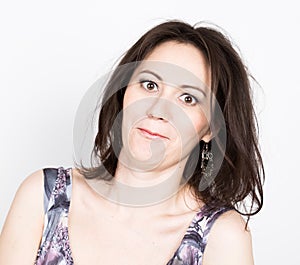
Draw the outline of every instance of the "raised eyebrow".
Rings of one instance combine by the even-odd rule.
[[[182,85],[181,88],[189,88],[199,91],[206,97],[206,93],[205,93],[204,89],[203,89],[200,87],[195,86],[191,85]]]
[[[181,88],[191,88],[201,92],[206,98],[206,94],[204,90],[204,89],[201,88],[196,86],[190,85],[182,85]],[[162,81],[162,77],[161,77],[156,73],[150,70],[144,70],[140,72],[140,74],[142,73],[146,73],[150,74],[154,76],[160,81]]]
[[[161,77],[156,73],[152,71],[148,70],[144,70],[139,73],[141,74],[142,73],[146,73],[150,74],[154,76],[160,81],[162,81],[162,77]]]

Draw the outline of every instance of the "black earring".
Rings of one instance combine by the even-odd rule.
[[[201,182],[204,181],[208,183],[210,183],[212,174],[214,167],[213,158],[213,154],[210,149],[210,144],[205,142],[203,148],[202,147],[201,160],[201,170],[202,178]]]

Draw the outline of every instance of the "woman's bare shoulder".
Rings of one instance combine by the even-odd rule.
[[[27,176],[22,182],[19,187],[16,193],[10,209],[9,214],[14,214],[14,211],[17,210],[22,212],[28,210],[27,214],[34,211],[39,211],[43,216],[43,201],[44,187],[43,170],[42,169],[35,171]],[[33,209],[30,207],[35,206]]]
[[[0,242],[0,264],[32,264],[42,235],[44,214],[43,203],[44,186],[43,183],[43,170],[37,170],[26,177],[19,187],[16,193],[7,216],[1,233]]]
[[[42,216],[44,215],[43,203],[44,189],[44,176],[43,171],[44,170],[40,169],[33,172],[26,177],[20,185],[16,193],[15,197],[13,201],[12,206],[13,207],[19,208],[20,204],[23,207],[19,209],[20,211],[29,210],[28,214],[34,211]],[[34,206],[34,209],[30,208]]]
[[[211,230],[210,237],[212,237],[217,234],[218,236],[221,235],[227,236],[233,239],[235,238],[233,237],[250,237],[250,232],[248,228],[246,231],[246,223],[244,219],[237,211],[233,210],[229,210],[220,215],[216,220]]]
[[[249,228],[245,228],[246,223],[243,217],[239,213],[234,210],[229,211],[225,212],[218,217],[211,229],[208,239],[206,249],[205,248],[203,263],[204,265],[217,264],[227,265],[228,264],[233,265],[242,264],[249,265],[253,265],[253,261],[252,244],[251,234]]]
[[[17,194],[19,193],[21,194],[25,192],[27,196],[29,196],[28,200],[29,199],[36,196],[43,196],[44,188],[43,184],[44,182],[44,176],[43,169],[38,169],[40,170],[37,170],[28,175],[21,184],[17,192]],[[31,191],[31,195],[27,194],[28,191]]]

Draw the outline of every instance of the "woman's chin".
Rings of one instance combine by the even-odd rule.
[[[153,158],[153,154],[151,150],[150,144],[146,144],[144,145],[140,144],[135,147],[130,148],[129,153],[130,151],[130,155],[135,161],[140,162],[146,162],[150,160]]]

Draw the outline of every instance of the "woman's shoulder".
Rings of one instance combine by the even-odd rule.
[[[39,169],[35,171],[26,176],[19,186],[14,199],[13,203],[31,204],[29,205],[34,204],[42,206],[42,200],[37,200],[43,198],[44,191],[44,187],[43,186],[44,180],[43,175],[44,177],[43,169]]]
[[[35,185],[40,184],[43,182],[43,169],[38,169],[32,172],[33,173],[28,174],[22,182],[19,188],[25,188],[31,185],[37,186]]]
[[[211,232],[211,236],[209,237],[213,238],[215,234],[216,235],[221,236],[225,236],[229,239],[234,239],[234,237],[249,236],[250,236],[250,232],[246,227],[246,223],[244,219],[236,210],[232,209],[228,209],[224,211],[221,210],[220,213],[221,213],[216,220],[214,225],[212,227]]]
[[[212,227],[208,238],[207,245],[205,252],[203,264],[207,265],[212,264],[229,264],[233,265],[238,264],[246,264],[253,265],[252,247],[252,243],[251,234],[249,228],[246,229],[246,223],[243,217],[235,210],[228,210],[219,215],[215,221]]]
[[[44,217],[43,200],[44,189],[43,186],[43,170],[39,169],[28,175],[20,185],[16,193],[2,229],[0,243],[0,264],[27,264],[26,262],[35,258],[37,248],[42,234]],[[15,254],[17,250],[18,255]],[[30,243],[28,240],[30,237]]]
[[[36,170],[26,176],[19,186],[16,192],[8,214],[7,219],[4,225],[4,229],[7,223],[14,222],[16,216],[22,216],[22,221],[27,222],[38,222],[43,224],[44,214],[45,214],[44,209],[45,182],[45,176],[49,177],[45,175],[47,170],[52,171],[53,179],[55,180],[60,169],[66,169],[62,167],[52,168],[49,167]]]
[[[28,216],[35,211],[35,215],[38,215],[43,218],[44,213],[43,208],[44,184],[44,174],[43,169],[38,169],[27,175],[21,183],[18,188],[16,192],[12,203],[8,215],[15,215],[15,210],[20,214]]]

